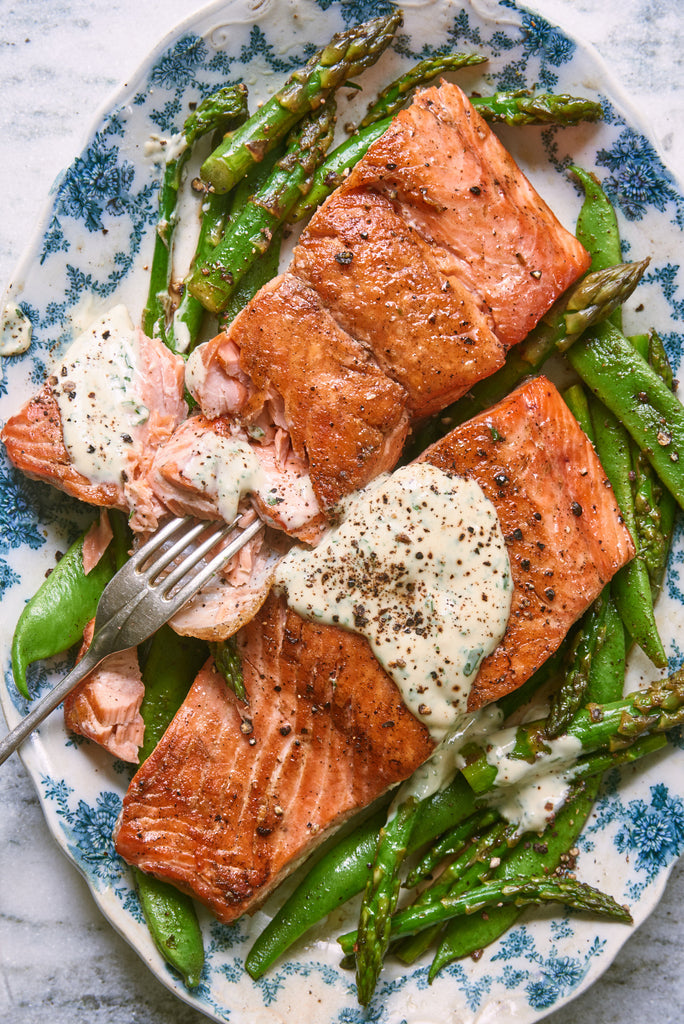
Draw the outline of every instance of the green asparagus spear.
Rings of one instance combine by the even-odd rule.
[[[602,119],[603,110],[600,104],[594,101],[564,94],[532,93],[522,90],[511,92],[498,92],[491,96],[471,96],[471,102],[486,120],[493,123],[504,123],[510,125],[537,125],[541,124],[572,125],[582,122],[592,122]]]
[[[611,751],[620,749],[646,734],[664,732],[684,721],[684,669],[680,669],[665,679],[656,681],[647,689],[629,694],[626,698],[603,705],[592,704],[578,712],[569,727],[567,735],[579,741],[583,750],[592,751],[606,747]],[[531,773],[538,769],[538,762],[549,750],[544,721],[518,726],[509,752],[504,760],[511,758],[517,765],[527,761]],[[500,784],[498,764],[489,762],[486,751],[473,744],[462,751],[468,762],[463,769],[463,774],[476,793],[483,794]],[[490,737],[490,745],[495,746],[496,739]]]
[[[408,462],[423,452],[427,447],[454,427],[501,400],[528,375],[539,370],[546,360],[556,352],[567,350],[588,327],[603,320],[634,291],[648,264],[648,259],[637,263],[622,264],[589,274],[564,294],[522,343],[510,350],[504,367],[474,386],[469,393],[414,432],[403,457]]]
[[[541,877],[490,880],[465,894],[443,897],[441,901],[422,905],[419,913],[411,914],[407,911],[395,916],[392,927],[393,938],[409,935],[434,923],[440,923],[464,914],[470,915],[489,907],[510,904],[520,907],[532,904],[538,905],[545,902],[561,902],[568,906],[602,916],[606,916],[625,923],[632,923],[632,917],[628,909],[620,905],[611,897],[590,886],[570,879],[549,878]],[[356,933],[352,932],[337,938],[346,956],[355,950]]]
[[[498,813],[488,808],[483,808],[475,813],[472,817],[450,829],[432,846],[428,848],[416,865],[411,869],[404,883],[404,888],[413,888],[425,881],[445,858],[456,855],[473,840],[473,838],[494,823],[498,818]]]
[[[504,820],[495,811],[490,811],[492,825],[474,838],[474,842],[448,864],[434,882],[421,893],[411,906],[412,913],[420,913],[419,908],[427,903],[433,903],[445,896],[456,896],[471,890],[488,878],[494,865],[513,848],[522,837],[517,826]],[[443,927],[441,922],[437,922],[402,943],[393,951],[403,963],[411,963],[431,945]]]
[[[385,118],[394,116],[405,102],[408,94],[411,90],[428,82],[438,75],[486,62],[487,58],[478,54],[455,53],[450,55],[443,55],[421,61],[406,73],[388,85],[369,106],[366,114],[359,124],[359,131]]]
[[[264,184],[273,170],[276,161],[282,154],[279,147],[251,171],[230,194],[218,194],[211,191],[206,192],[202,205],[201,225],[195,253],[189,272],[185,280],[181,300],[174,314],[167,331],[167,344],[175,351],[188,356],[196,345],[206,311],[199,299],[194,296],[187,286],[196,267],[207,262],[217,245],[222,241],[226,225],[230,219],[235,219],[255,192]],[[277,272],[277,262],[279,258],[280,234],[273,238],[266,255],[254,263],[238,286],[237,292],[231,298],[228,323],[256,292],[258,288]],[[270,272],[274,262],[276,269]]]
[[[234,637],[230,637],[226,640],[209,643],[210,651],[217,669],[224,679],[229,687],[241,701],[245,701],[246,697],[241,660]]]
[[[373,20],[335,35],[329,44],[312,56],[304,68],[294,73],[280,90],[267,102],[239,129],[210,155],[201,168],[201,176],[218,192],[227,192],[287,134],[293,126],[307,114],[316,110],[339,85],[374,64],[389,44],[402,19],[401,13],[397,11],[387,16]]]
[[[553,694],[546,724],[546,735],[552,739],[564,733],[573,717],[581,705],[588,685],[592,660],[605,642],[608,595],[604,590],[585,615],[570,652],[568,667],[561,684]]]
[[[188,288],[210,311],[219,312],[224,308],[237,285],[258,256],[267,250],[275,232],[284,221],[295,203],[308,188],[314,170],[322,161],[333,136],[335,107],[333,100],[302,120],[289,136],[285,155],[277,162],[273,172],[264,184],[249,200],[225,233],[223,241],[215,248],[207,261],[195,267],[188,283]]]
[[[201,136],[218,130],[223,133],[243,122],[247,116],[247,89],[243,84],[222,88],[206,98],[186,119],[179,139],[171,140],[159,193],[159,215],[151,268],[147,302],[142,318],[142,328],[148,336],[158,335],[166,340],[166,316],[170,301],[168,291],[172,241],[176,220],[175,211],[182,173],[194,144]]]
[[[400,888],[398,872],[406,852],[415,821],[418,802],[414,796],[400,805],[395,814],[381,830],[359,917],[359,927],[355,945],[356,959],[356,975],[358,998],[361,1005],[367,1005],[372,997],[389,941],[392,914],[396,906]]]

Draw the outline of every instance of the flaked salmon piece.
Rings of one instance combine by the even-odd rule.
[[[523,385],[489,410],[458,427],[426,451],[421,458],[446,471],[475,480],[495,506],[507,544],[514,585],[512,608],[506,632],[499,646],[482,663],[467,705],[471,711],[519,687],[560,645],[572,624],[579,618],[615,573],[635,555],[634,543],[622,519],[610,484],[593,448],[553,384],[542,376]]]
[[[133,779],[126,797],[116,835],[116,849],[125,859],[182,887],[210,906],[220,920],[227,922],[254,908],[321,841],[355,811],[410,774],[434,748],[427,730],[404,707],[395,684],[380,668],[363,639],[353,634],[303,621],[272,595],[256,620],[246,626],[239,639],[249,705],[244,709],[210,665],[204,668],[162,740]]]
[[[136,775],[125,798],[115,846],[124,858],[190,892],[209,905],[223,922],[253,910],[328,830],[411,772],[434,747],[426,731],[401,702],[399,691],[373,656],[365,638],[301,619],[272,594],[255,619],[238,634],[249,704],[243,708],[209,669],[202,673],[157,749]],[[633,546],[595,453],[552,383],[541,377],[526,384],[486,414],[456,429],[426,452],[424,458],[445,471],[476,479],[498,511],[509,553],[514,590],[512,612],[501,646],[482,664],[468,705],[474,709],[517,687],[556,649],[565,633],[612,576],[633,554]]]
[[[101,474],[87,475],[77,467],[65,441],[63,414],[57,397],[65,392],[70,397],[69,410],[97,401],[93,394],[79,394],[69,380],[71,369],[70,356],[73,346],[65,352],[59,372],[50,376],[37,395],[6,423],[0,437],[13,464],[33,478],[45,481],[88,503],[105,507],[115,507],[130,513],[130,525],[134,530],[149,531],[155,529],[165,510],[158,502],[147,482],[147,474],[155,451],[187,415],[187,406],[183,398],[184,362],[157,339],[150,339],[130,324],[130,318],[117,307],[107,315],[118,328],[126,331],[136,355],[136,364],[130,371],[137,390],[130,398],[140,405],[140,422],[131,434],[121,432],[121,427],[114,421],[111,426],[111,440],[118,442],[125,436],[125,453],[119,463],[115,460],[110,479],[103,479]],[[108,339],[104,318],[91,332]],[[107,356],[102,354],[102,379],[108,387]],[[79,439],[85,447],[96,438],[94,432],[86,437],[79,431]]]
[[[457,277],[493,319],[495,333],[506,348],[522,340],[566,288],[588,269],[591,258],[574,236],[564,228],[527,179],[510,154],[458,86],[445,82],[417,93],[412,103],[398,114],[387,129],[352,170],[340,191],[368,189],[390,197],[399,215],[431,245],[433,256],[443,273]]]
[[[502,367],[506,351],[492,330],[493,322],[459,278],[446,276],[435,263],[431,248],[394,209],[390,199],[366,190],[346,190],[336,193],[317,211],[294,249],[292,267],[294,273],[311,286],[344,330],[370,348],[383,371],[406,389],[412,419],[435,413],[467,392],[473,384]]]
[[[113,533],[106,508],[102,508],[98,519],[92,525],[84,537],[82,548],[82,558],[84,574],[88,575],[99,562],[112,539]]]
[[[226,639],[233,635],[256,615],[268,596],[271,589],[277,565],[290,543],[282,532],[268,529],[250,540],[219,574],[207,584],[170,620],[170,624],[177,633],[211,641]]]
[[[107,656],[64,700],[65,724],[69,730],[84,736],[102,746],[114,756],[126,761],[135,763],[139,762],[139,749],[144,739],[144,723],[140,712],[144,691],[136,650],[132,649]],[[85,631],[81,655],[85,652],[92,639],[94,624],[93,619]]]
[[[255,389],[249,377],[243,371],[240,364],[240,347],[236,340],[222,331],[212,339],[197,347],[189,360],[186,370],[186,385],[193,396],[200,404],[203,412],[210,419],[226,416],[238,416],[249,402],[253,401]]]
[[[287,433],[281,428],[273,428],[256,442],[224,416],[209,421],[203,414],[195,414],[182,423],[167,442],[156,451],[149,477],[151,488],[161,503],[176,515],[194,515],[200,518],[233,520],[242,497],[249,497],[265,523],[310,543],[318,540],[325,521],[309,480],[307,464],[292,451]]]
[[[266,284],[231,324],[227,337],[239,348],[239,370],[251,383],[242,406],[230,410],[246,427],[258,421],[267,402],[273,404],[279,395],[293,453],[306,463],[319,505],[324,510],[396,463],[408,429],[405,391],[400,385],[387,378],[368,349],[341,329],[313,290],[288,273]],[[205,412],[202,380],[209,373],[204,354],[197,349],[191,360],[190,373],[195,382],[194,394]],[[195,373],[196,360],[202,360],[202,372]],[[225,342],[214,342],[217,356]]]

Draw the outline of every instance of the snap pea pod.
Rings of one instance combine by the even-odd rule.
[[[244,966],[252,978],[258,979],[282,953],[314,924],[364,889],[368,874],[368,864],[372,862],[380,829],[386,820],[386,806],[361,823],[348,835],[333,845],[312,868],[255,942],[247,956]],[[475,795],[460,774],[451,784],[420,803],[407,852],[412,852],[472,815],[475,809]]]
[[[660,514],[660,531],[663,541],[658,550],[658,561],[653,564],[652,584],[653,600],[657,598],[663,583],[673,535],[677,507],[675,499],[667,489],[660,488],[656,498]],[[654,329],[649,334],[647,359],[650,366],[670,391],[675,391],[677,386],[667,354],[661,339]]]
[[[585,701],[591,701],[598,704],[608,703],[620,697],[623,689],[625,674],[626,653],[625,630],[609,586],[603,590],[606,598],[605,633],[603,642],[593,657],[590,666]]]
[[[478,383],[464,396],[413,432],[404,454],[406,462],[416,458],[431,444],[455,427],[500,401],[527,376],[538,371],[552,354],[567,350],[589,326],[603,320],[633,292],[648,264],[648,259],[637,263],[623,264],[590,273],[565,293],[522,342],[511,349],[502,368]]]
[[[144,739],[140,751],[140,760],[142,764],[155,748],[186,696],[190,686],[209,655],[208,645],[203,641],[178,635],[168,625],[164,625],[154,635],[143,667],[142,678],[146,689],[140,711],[145,725]]]
[[[667,661],[656,623],[648,570],[638,546],[635,557],[616,574],[611,583],[612,593],[623,623],[634,640],[658,667],[665,667]],[[612,487],[625,525],[637,546],[638,542],[632,487],[632,453],[629,435],[614,414],[602,404],[592,399],[590,405],[598,455]]]
[[[598,182],[596,176],[575,165],[570,165],[569,171],[581,184],[586,195],[577,220],[576,236],[592,256],[591,271],[600,270],[619,263],[622,258],[620,235],[615,209]],[[610,315],[609,319],[620,329],[622,325],[622,311],[619,305]]]
[[[594,443],[595,441],[588,400],[586,393],[580,384],[575,384],[567,388],[563,393],[563,397],[570,410],[587,437]]]
[[[180,637],[166,624],[154,635],[145,663],[142,675],[146,690],[140,711],[145,724],[144,740],[140,752],[141,764],[151,754],[183,701],[192,682],[207,658],[208,652],[206,643],[191,637]],[[203,939],[192,899],[170,884],[143,872],[135,866],[133,873],[144,916],[155,944],[166,961],[179,972],[188,988],[196,987],[199,983],[204,961]]]
[[[86,625],[94,617],[98,602],[105,586],[126,559],[130,536],[123,515],[115,510],[108,513],[114,537],[96,566],[86,575],[83,566],[83,545],[88,529],[73,543],[34,595],[24,607],[17,623],[13,637],[11,656],[14,680],[23,697],[30,698],[26,675],[30,664],[66,651],[81,639]]]
[[[591,390],[625,427],[638,446],[645,454],[660,479],[680,505],[684,508],[684,408],[674,394],[622,334],[612,324],[604,323],[593,328],[566,353],[566,358]]]

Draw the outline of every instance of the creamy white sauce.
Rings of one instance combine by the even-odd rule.
[[[272,507],[279,521],[288,529],[297,529],[310,520],[319,509],[309,475],[303,475],[295,479],[293,474],[269,474],[262,465],[252,445],[238,437],[224,437],[207,431],[202,437],[201,446],[196,449],[183,467],[182,476],[214,500],[223,519],[228,522],[235,519],[240,501],[248,494],[257,494],[267,507]]]
[[[143,151],[145,157],[150,159],[157,163],[170,163],[179,159],[186,150],[188,145],[187,139],[183,133],[178,133],[170,137],[162,137],[153,133],[145,143]]]
[[[179,353],[183,353],[187,351],[191,342],[191,337],[189,329],[186,323],[176,312],[173,317],[173,334],[175,351]]]
[[[500,726],[502,719],[502,712],[496,705],[492,704],[472,713],[461,716],[438,745],[430,756],[399,789],[388,813],[388,819],[394,816],[401,804],[413,797],[421,802],[449,784],[457,772],[465,766],[465,760],[460,752],[465,745],[485,738],[496,728]]]
[[[564,804],[572,781],[572,768],[582,749],[581,741],[572,736],[564,736],[545,742],[549,752],[541,753],[533,763],[509,756],[515,745],[516,726],[491,734],[487,739],[487,762],[498,769],[495,786],[491,794],[491,801],[506,819],[519,825],[520,831],[541,831],[548,823],[549,818]]]
[[[207,374],[207,370],[202,356],[204,345],[199,345],[192,352],[188,358],[185,369],[185,385],[188,390],[195,400],[199,401]],[[174,335],[175,337],[176,325],[174,318]]]
[[[3,311],[0,320],[0,356],[12,356],[21,354],[28,350],[32,336],[32,323],[16,303],[8,302]]]
[[[64,441],[74,468],[92,482],[122,484],[123,475],[140,440],[140,434],[150,414],[141,397],[144,392],[144,374],[140,364],[138,334],[125,307],[119,304],[75,339],[51,378],[52,389],[60,409]]]
[[[326,535],[313,552],[293,549],[279,565],[275,583],[286,591],[288,603],[299,615],[361,633],[367,638],[376,657],[399,687],[405,704],[439,742],[466,710],[468,695],[482,660],[495,648],[504,634],[510,611],[512,586],[508,556],[497,513],[476,482],[451,476],[425,462],[405,467],[377,480],[343,504],[340,524]]]

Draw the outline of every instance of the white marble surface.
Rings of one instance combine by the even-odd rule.
[[[46,829],[33,787],[16,756],[0,770],[0,1019],[16,1024],[168,1024],[198,1024],[206,1018],[176,1000],[147,971],[134,954],[100,917],[79,874],[61,857]],[[117,84],[132,72],[154,44],[195,6],[190,0],[0,0],[0,150],[0,285],[8,280],[56,174],[78,151],[95,114]],[[596,47],[647,120],[667,163],[684,180],[684,7],[680,0],[538,0],[528,5]],[[676,867],[660,907],[624,947],[619,959],[590,991],[548,1018],[549,1024],[574,1024],[590,1020],[595,1024],[640,1024],[649,1018],[670,1024],[684,1020],[684,929],[679,914],[684,901],[684,869]]]

